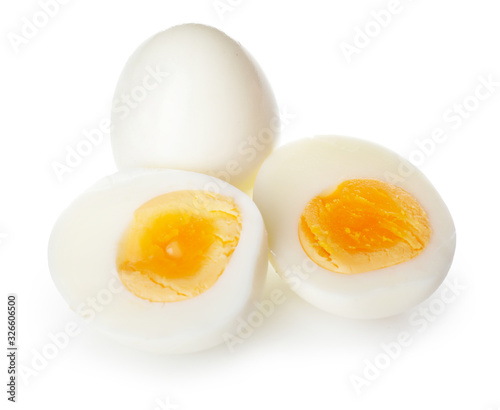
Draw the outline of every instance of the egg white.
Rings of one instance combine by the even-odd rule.
[[[92,323],[102,331],[123,344],[145,350],[164,353],[184,353],[202,350],[221,343],[225,332],[234,330],[236,318],[247,314],[261,294],[267,270],[268,256],[266,232],[260,212],[249,197],[234,187],[215,178],[191,172],[172,170],[137,169],[117,173],[101,180],[73,202],[58,219],[51,234],[48,251],[50,272],[59,291],[71,308],[80,313],[85,311],[82,306],[88,307],[89,298],[94,298],[113,283],[113,289],[120,285],[122,289],[113,295],[112,301],[93,315]],[[232,198],[239,208],[242,216],[242,228],[239,241],[223,273],[212,287],[200,295],[184,301],[169,303],[150,302],[134,295],[122,285],[116,271],[115,261],[118,243],[130,222],[136,209],[154,197],[177,190],[202,190],[216,192]]]
[[[451,265],[455,247],[455,230],[452,218],[443,200],[427,178],[410,163],[395,153],[379,145],[355,138],[331,136],[319,136],[293,142],[279,148],[266,160],[259,172],[254,187],[254,199],[262,213],[268,232],[272,263],[277,272],[292,288],[303,299],[324,310],[345,317],[365,319],[381,318],[398,314],[419,303],[432,294],[443,281]],[[422,253],[408,261],[381,269],[350,275],[331,272],[313,263],[302,248],[298,235],[298,227],[301,214],[310,200],[327,189],[335,187],[343,181],[355,178],[370,178],[392,183],[402,188],[414,196],[428,214],[432,232],[430,241]]]
[[[271,153],[278,135],[279,121],[275,99],[270,86],[261,68],[246,49],[222,32],[212,27],[199,24],[183,24],[158,33],[142,43],[131,56],[123,69],[116,87],[111,118],[112,123],[111,140],[115,161],[119,169],[138,167],[154,167],[180,169],[210,174],[231,183],[241,189],[248,191],[262,162]],[[122,102],[123,96],[133,96],[133,89],[141,88],[146,77],[146,86],[152,89],[141,93],[139,101],[131,101],[132,109]],[[159,70],[164,76],[155,82],[149,72]],[[250,141],[260,136],[257,143]]]

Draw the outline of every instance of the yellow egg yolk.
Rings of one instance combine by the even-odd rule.
[[[331,189],[313,198],[304,209],[299,222],[299,238],[304,251],[315,263],[332,272],[348,274],[360,273],[395,265],[414,258],[423,250],[430,240],[431,228],[426,212],[414,197],[404,190],[394,185],[373,179],[351,179],[343,182],[332,191]]]
[[[239,240],[241,229],[241,216],[238,208],[231,198],[205,191],[184,190],[165,194],[148,201],[135,211],[133,219],[119,243],[116,261],[118,275],[127,289],[139,297],[154,302],[173,302],[192,298],[202,293],[214,285],[226,267]]]

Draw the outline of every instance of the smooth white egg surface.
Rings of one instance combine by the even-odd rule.
[[[209,174],[224,180],[244,190],[250,188],[261,164],[273,149],[279,129],[279,118],[273,93],[259,65],[241,45],[216,28],[198,24],[185,24],[170,28],[153,36],[139,46],[126,63],[116,87],[111,116],[112,123],[111,138],[115,161],[119,169],[138,167],[179,169]]]
[[[246,315],[261,294],[268,265],[268,253],[266,232],[260,212],[248,196],[233,186],[211,176],[178,170],[136,169],[117,173],[101,180],[75,200],[58,219],[51,234],[48,251],[50,272],[59,291],[70,307],[111,337],[126,345],[149,351],[167,353],[182,353],[202,350],[221,343],[225,332],[234,332],[237,318]]]
[[[299,296],[317,307],[340,316],[365,319],[380,318],[398,314],[419,303],[431,295],[443,281],[451,265],[455,247],[455,230],[452,218],[443,200],[427,178],[410,163],[392,151],[373,143],[354,138],[331,136],[319,136],[293,142],[279,148],[265,161],[256,179],[254,190],[254,199],[262,213],[268,232],[272,263],[277,272]]]

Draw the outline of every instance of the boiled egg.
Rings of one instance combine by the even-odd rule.
[[[246,316],[261,295],[268,264],[266,232],[260,212],[248,196],[233,186],[210,176],[186,171],[154,169],[136,169],[119,172],[100,181],[79,197],[65,210],[56,223],[51,234],[48,251],[50,272],[59,291],[70,307],[102,331],[123,344],[145,350],[164,353],[182,353],[202,350],[221,343],[225,332],[234,332],[238,317]]]
[[[279,130],[279,117],[274,96],[263,71],[245,48],[222,32],[212,27],[199,24],[185,24],[170,28],[153,36],[140,45],[128,60],[117,83],[113,101],[111,139],[115,162],[120,170],[137,167],[179,169],[204,173],[220,178],[246,191],[250,190],[260,165],[273,149]]]
[[[366,319],[387,317],[398,314],[421,302],[432,294],[444,280],[452,262],[455,246],[455,230],[452,218],[440,195],[425,176],[410,163],[395,153],[379,145],[354,138],[331,136],[320,136],[296,141],[278,148],[265,162],[259,172],[254,186],[254,199],[261,211],[268,230],[271,261],[276,271],[300,297],[323,310],[345,317]]]

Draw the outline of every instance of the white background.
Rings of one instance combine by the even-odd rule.
[[[388,8],[388,1],[282,1],[232,0],[233,7],[221,17],[214,8],[212,0],[68,1],[28,43],[13,48],[8,33],[20,34],[24,18],[31,19],[41,8],[35,0],[2,1],[0,19],[3,38],[1,47],[0,249],[2,302],[10,291],[18,294],[20,364],[31,368],[33,359],[50,341],[49,335],[63,331],[68,322],[76,321],[83,330],[35,375],[18,380],[18,408],[113,408],[143,410],[163,408],[195,409],[373,409],[500,409],[500,325],[499,218],[498,202],[500,85],[476,106],[473,96],[480,77],[500,81],[500,32],[498,0],[402,0],[390,23],[377,34],[373,12]],[[124,348],[92,331],[71,312],[51,281],[46,258],[47,240],[56,217],[77,195],[101,177],[115,171],[108,138],[59,182],[50,164],[64,160],[66,146],[74,147],[83,137],[83,131],[97,127],[109,114],[113,90],[124,62],[141,42],[160,30],[185,22],[213,24],[244,45],[259,61],[275,91],[280,108],[294,114],[283,131],[281,142],[318,134],[350,135],[378,142],[408,158],[437,126],[445,129],[449,138],[424,157],[421,168],[438,189],[455,219],[458,239],[456,256],[448,277],[461,285],[460,295],[427,321],[425,330],[411,324],[410,318],[420,314],[418,308],[395,318],[368,322],[341,319],[319,311],[292,294],[274,275],[266,289],[282,288],[288,300],[232,354],[224,345],[206,352],[178,357],[158,356]],[[406,330],[414,341],[358,392],[351,381],[352,374],[363,377],[364,367],[383,353],[381,344],[394,342]],[[342,42],[352,43],[358,29],[363,30],[368,23],[373,38],[349,62],[341,48]],[[466,99],[472,110],[460,125],[445,122],[443,114]],[[2,352],[1,386],[7,384],[7,363]],[[439,305],[440,290],[419,307]]]

